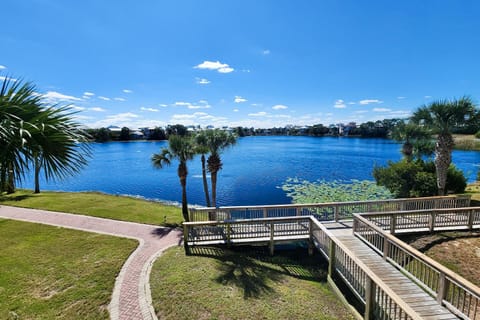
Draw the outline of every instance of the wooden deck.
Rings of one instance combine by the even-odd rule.
[[[188,246],[222,244],[230,245],[251,244],[268,244],[273,255],[276,243],[282,242],[303,241],[308,242],[310,250],[316,249],[322,253],[329,262],[329,281],[342,280],[365,306],[364,319],[467,319],[480,320],[480,289],[476,286],[397,239],[394,234],[409,232],[431,232],[443,230],[471,230],[480,228],[480,207],[447,208],[405,211],[380,212],[351,215],[354,220],[318,221],[316,215],[308,216],[303,215],[234,220],[189,222],[184,224],[184,240]]]

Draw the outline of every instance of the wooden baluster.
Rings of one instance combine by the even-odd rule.
[[[334,219],[337,223],[339,220],[339,213],[338,206],[334,206],[333,208],[334,212]]]
[[[364,319],[366,320],[375,319],[374,315],[375,305],[375,296],[376,286],[375,284],[369,276],[366,280],[365,297],[366,304],[365,307],[365,312]]]
[[[335,269],[335,257],[336,253],[335,246],[335,242],[331,239],[329,239],[330,243],[329,252],[328,251],[329,260],[328,271],[328,275],[332,280]]]
[[[443,304],[443,300],[445,299],[448,292],[449,282],[444,273],[442,271],[439,275],[438,281],[439,281],[438,285],[437,296],[437,302],[442,305]]]

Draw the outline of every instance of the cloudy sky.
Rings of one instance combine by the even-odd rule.
[[[464,0],[387,1],[297,0],[143,0],[137,1],[3,0],[0,34],[0,77],[22,78],[35,83],[47,102],[69,104],[79,111],[77,119],[91,128],[113,125],[136,127],[172,124],[263,127],[338,123],[354,121],[358,122],[406,116],[418,106],[433,100],[471,95],[476,102],[480,97],[480,18],[480,2]]]

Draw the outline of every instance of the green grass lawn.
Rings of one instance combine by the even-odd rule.
[[[30,190],[19,190],[15,193],[10,195],[0,195],[0,204],[22,207],[41,209],[79,214],[112,219],[157,225],[176,226],[180,224],[183,220],[180,208],[150,201],[128,197],[116,196],[93,192],[52,192],[44,191],[39,194],[35,194]]]
[[[250,247],[242,249],[237,247],[231,250],[212,247],[207,248],[193,248],[194,254],[186,257],[182,248],[173,248],[166,251],[155,263],[151,275],[151,284],[153,303],[158,316],[162,319],[354,319],[353,316],[334,294],[326,282],[326,262],[318,255],[309,258],[304,248],[291,251],[276,251],[275,256],[270,257],[265,249]]]
[[[109,319],[108,308],[116,277],[126,259],[139,243],[134,240],[115,237],[11,220],[0,220],[0,319]]]

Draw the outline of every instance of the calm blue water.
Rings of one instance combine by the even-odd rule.
[[[400,159],[400,145],[392,141],[383,139],[290,137],[247,137],[239,139],[237,145],[225,151],[222,156],[224,166],[218,177],[217,205],[236,205],[281,204],[290,203],[290,200],[279,187],[290,177],[296,177],[313,181],[319,179],[332,180],[336,179],[347,180],[353,179],[364,180],[373,180],[372,171],[375,164],[384,165],[389,160],[396,161]],[[93,144],[93,159],[89,161],[89,166],[76,176],[60,182],[41,183],[41,189],[46,190],[79,191],[100,191],[112,194],[123,194],[168,201],[181,201],[181,190],[176,170],[177,164],[159,170],[152,167],[150,159],[152,154],[160,151],[168,142],[116,142],[100,144]],[[192,204],[205,205],[204,200],[200,159],[196,158],[189,163],[189,175],[187,183],[188,195],[188,202]],[[471,182],[475,180],[480,160],[480,152],[454,151],[453,161],[466,175]],[[30,178],[21,185],[26,188],[33,188],[33,182]]]

